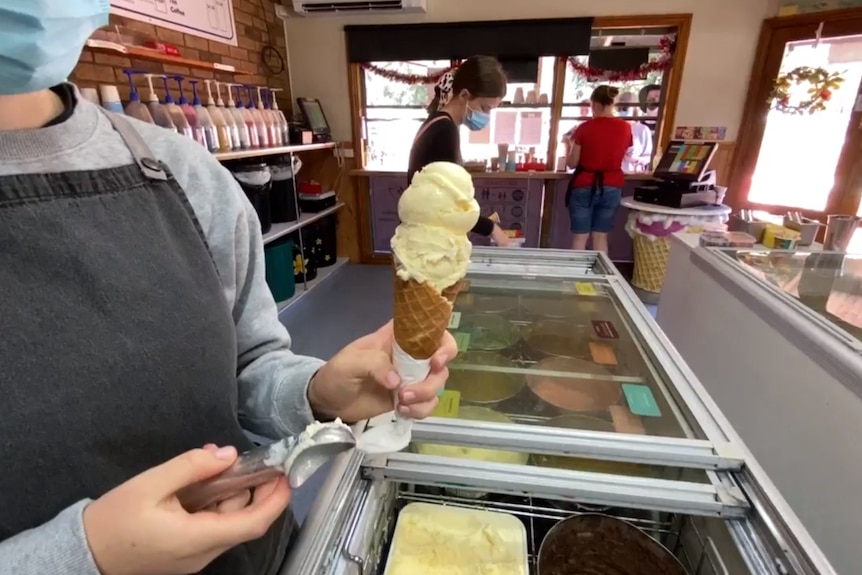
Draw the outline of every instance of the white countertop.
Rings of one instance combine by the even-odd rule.
[[[699,239],[701,234],[684,232],[677,232],[671,237],[692,249],[700,247]],[[815,243],[809,246],[799,246],[798,251],[822,251],[823,245],[815,242]],[[743,249],[762,250],[775,251],[759,243],[751,248],[735,248],[738,249]]]
[[[732,210],[729,206],[724,205],[718,206],[707,206],[684,208],[675,208],[645,203],[636,201],[630,197],[622,199],[621,205],[629,209],[649,213],[684,216],[700,216],[704,217],[725,215],[729,215]]]

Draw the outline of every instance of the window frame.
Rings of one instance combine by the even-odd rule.
[[[665,111],[667,103],[667,88],[665,80],[667,75],[670,70],[666,70],[661,73],[661,80],[659,84],[659,89],[660,93],[658,103],[657,114],[653,118],[656,128],[661,128],[665,119]],[[568,114],[566,108],[580,107],[589,105],[589,98],[579,102],[569,102],[563,101],[560,122],[572,122],[581,123],[589,120],[592,116],[575,116]],[[660,151],[664,149],[666,142],[663,145],[658,138],[654,138],[654,145],[651,152],[651,161],[654,162]],[[642,116],[630,117],[619,117],[630,123],[636,123],[641,121]],[[566,67],[565,78],[568,78],[570,65],[567,60]],[[631,104],[627,106],[637,107],[639,104]],[[592,82],[595,84],[601,84],[604,82]],[[598,29],[600,32],[609,28]],[[641,27],[642,30],[650,27]]]
[[[674,28],[676,36],[676,45],[672,65],[664,74],[662,79],[663,103],[657,121],[657,148],[664,150],[672,136],[690,33],[692,18],[691,14],[654,15],[595,17],[592,30],[612,29]],[[353,146],[358,169],[363,172],[367,167],[366,144],[363,133],[366,113],[365,71],[360,63],[348,63],[349,92],[353,133]],[[553,85],[553,95],[551,103],[551,123],[549,144],[546,157],[550,159],[556,157],[557,140],[559,139],[559,124],[562,119],[563,99],[567,58],[559,57],[556,61]],[[547,171],[555,171],[555,161],[547,161]]]

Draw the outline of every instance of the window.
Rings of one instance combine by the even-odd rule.
[[[491,122],[487,128],[478,132],[472,132],[465,126],[461,127],[461,146],[462,156],[465,161],[479,161],[491,164],[492,159],[499,158],[502,144],[520,160],[531,153],[538,159],[545,159],[548,151],[555,57],[544,57],[539,59],[536,79],[532,82],[508,82],[507,92],[500,107],[492,111]]]
[[[590,118],[590,95],[597,86],[606,84],[620,88],[620,95],[617,100],[617,114],[629,121],[646,126],[650,132],[643,137],[649,137],[652,143],[650,155],[642,159],[652,165],[657,155],[659,129],[663,116],[666,92],[663,88],[664,72],[651,72],[644,79],[622,81],[592,80],[573,70],[571,65],[567,65],[565,80],[563,104],[559,133],[562,137]],[[649,47],[649,62],[656,62],[666,56],[659,45],[668,31],[661,29],[624,30],[618,34],[611,30],[593,31],[600,34],[592,38],[592,49],[620,44],[629,47]],[[653,170],[637,162],[623,166],[626,171],[651,171]],[[562,169],[565,152],[562,146],[557,147],[557,168]],[[588,56],[580,56],[574,59],[581,65],[588,66]]]
[[[365,136],[367,144],[366,169],[407,170],[410,148],[417,130],[428,115],[426,109],[433,97],[434,85],[413,85],[390,79],[367,70],[364,75],[365,109]],[[375,66],[400,74],[424,76],[449,68],[452,64],[449,60],[434,61],[388,62],[376,62]]]
[[[539,58],[537,75],[533,82],[509,82],[503,105],[492,112],[492,119],[487,129],[474,133],[462,125],[461,130],[462,156],[465,161],[477,160],[490,163],[492,158],[498,158],[498,145],[503,144],[520,156],[533,152],[538,160],[547,156],[551,111],[555,57]],[[421,124],[428,116],[427,107],[434,95],[434,84],[411,85],[367,70],[364,75],[365,87],[365,125],[367,146],[366,169],[406,171],[413,140]],[[375,67],[406,75],[428,76],[450,67],[452,63],[447,60],[435,61],[423,61],[374,63]]]
[[[623,92],[617,102],[619,115],[632,123],[636,142],[641,142],[643,153],[633,157],[633,165],[628,158],[623,170],[649,172],[658,152],[657,143],[668,139],[669,130],[661,128],[665,117],[672,118],[673,110],[665,110],[669,92],[676,96],[679,84],[666,71],[670,69],[673,49],[670,41],[690,19],[656,16],[636,19],[645,23],[629,26],[626,18],[613,18],[603,27],[597,18],[595,28],[583,37],[582,47],[571,47],[572,53],[589,54],[575,58],[575,69],[560,56],[545,56],[537,58],[500,57],[501,62],[510,79],[502,105],[492,112],[489,127],[476,133],[461,126],[461,156],[465,162],[478,161],[493,169],[505,150],[519,161],[532,155],[535,163],[544,163],[552,169],[564,169],[562,136],[589,118],[589,96],[594,88],[602,83],[616,85]],[[434,95],[432,78],[456,63],[439,51],[428,50],[432,59],[380,61],[398,49],[377,50],[380,45],[373,35],[363,39],[365,51],[351,60],[359,80],[354,96],[360,105],[357,116],[363,120],[357,127],[364,141],[363,169],[400,172],[407,170],[410,149],[416,134],[427,115],[427,107]],[[644,77],[615,82],[614,74],[628,77],[648,61],[655,64]],[[609,71],[604,80],[587,77],[577,66]],[[407,46],[403,52],[416,55],[421,49]],[[430,78],[427,84],[410,84],[416,78]],[[359,57],[364,56],[378,55],[377,61],[368,62]],[[555,92],[562,95],[562,102],[554,102]],[[553,147],[556,158],[546,157]],[[553,132],[557,141],[549,142]]]

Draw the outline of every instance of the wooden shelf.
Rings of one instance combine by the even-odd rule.
[[[334,265],[322,268],[318,268],[318,274],[314,279],[307,282],[304,286],[300,284],[296,286],[296,291],[293,297],[277,303],[279,313],[285,310],[290,306],[294,304],[298,301],[306,294],[326,280],[331,278],[348,263],[348,258],[338,258]]]
[[[237,70],[234,66],[192,59],[179,56],[168,55],[155,50],[136,46],[128,46],[111,42],[89,39],[86,44],[86,48],[94,52],[116,56],[125,56],[131,58],[142,59],[166,64],[189,67],[190,68],[225,72],[237,74],[251,74],[244,70]]]
[[[264,245],[302,228],[307,225],[331,214],[335,213],[345,205],[343,202],[339,202],[335,205],[320,212],[308,213],[302,214],[298,220],[290,222],[280,223],[273,224],[269,232],[263,235],[263,241]]]
[[[214,154],[215,158],[221,161],[228,161],[261,157],[276,155],[281,155],[316,150],[333,149],[337,146],[336,142],[301,145],[293,145],[280,147],[219,153]]]

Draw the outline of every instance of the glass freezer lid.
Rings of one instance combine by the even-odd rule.
[[[530,275],[544,277],[615,276],[618,272],[605,254],[599,252],[522,248],[473,247],[469,274],[490,273],[519,276]]]
[[[513,279],[472,273],[468,278],[468,287],[456,298],[450,330],[459,343],[459,357],[451,364],[446,396],[441,404],[441,416],[472,418],[470,414],[506,421],[568,429],[627,433],[681,438],[700,436],[680,415],[663,379],[644,352],[642,344],[623,313],[608,282],[600,278],[574,282],[552,278]]]
[[[736,261],[745,272],[768,283],[844,331],[862,343],[862,255],[827,252],[736,250],[721,250],[725,254]]]
[[[487,451],[502,452],[501,462],[522,466],[586,470],[640,477],[663,477],[667,467],[715,470],[737,469],[744,464],[739,451],[724,434],[692,384],[694,380],[624,281],[614,276],[581,277],[577,279],[470,273],[455,301],[449,329],[459,344],[459,357],[450,364],[448,385],[432,418],[414,423],[414,453],[448,452],[439,456],[483,461]],[[391,420],[390,413],[367,423],[371,427]]]

